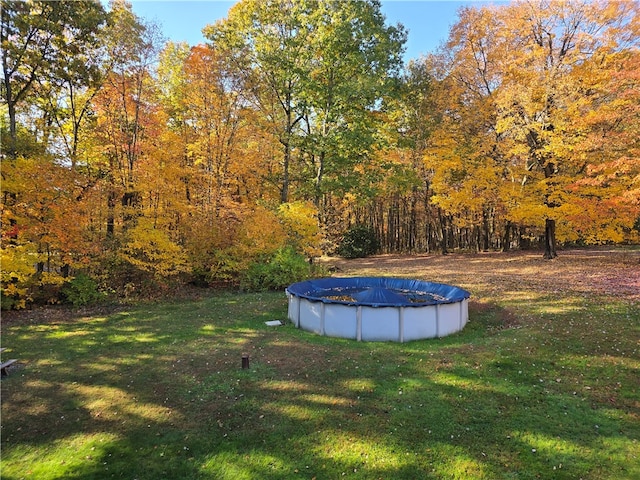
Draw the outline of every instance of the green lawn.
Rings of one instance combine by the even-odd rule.
[[[285,294],[213,294],[189,301],[142,305],[99,316],[55,310],[53,317],[24,315],[3,319],[2,344],[9,349],[2,358],[19,358],[19,363],[2,382],[2,479],[296,479],[403,479],[640,479],[640,306],[626,297],[568,290],[546,294],[522,285],[519,294],[500,296],[478,279],[468,281],[475,299],[470,306],[470,322],[461,333],[446,338],[405,343],[366,343],[316,336],[291,326],[267,327],[264,321],[287,318]],[[241,354],[250,354],[250,369],[241,369]]]

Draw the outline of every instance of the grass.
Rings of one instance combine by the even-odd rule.
[[[637,266],[638,252],[621,252],[621,263],[602,257],[588,273],[582,255],[546,263],[523,254],[399,259],[412,264],[398,267],[416,277],[459,284],[471,290],[470,322],[463,331],[451,337],[398,344],[356,342],[312,335],[291,326],[269,327],[263,322],[287,317],[284,294],[214,294],[193,300],[142,305],[103,314],[57,309],[3,316],[3,345],[20,363],[2,381],[2,479],[30,479],[334,479],[343,477],[365,479],[640,479],[640,304],[634,293],[607,292],[600,284],[625,283]],[[369,264],[355,261],[339,264],[345,274],[373,273]],[[566,272],[561,279],[518,280],[517,275],[535,276],[552,268]],[[388,257],[377,260],[380,274],[398,274]],[[250,354],[250,369],[241,369],[241,354]]]

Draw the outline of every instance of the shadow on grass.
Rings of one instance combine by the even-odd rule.
[[[634,438],[638,439],[637,354],[624,311],[611,312],[606,327],[620,339],[604,342],[581,332],[555,338],[554,331],[586,314],[577,307],[533,322],[495,304],[470,304],[471,323],[459,334],[446,338],[407,343],[362,343],[316,336],[288,325],[268,328],[264,321],[286,316],[286,305],[279,294],[221,296],[190,303],[140,307],[131,311],[61,323],[10,325],[3,329],[4,339],[18,354],[25,368],[2,381],[2,422],[3,478],[166,478],[265,479],[358,477],[362,478],[632,478],[639,473]],[[250,369],[241,369],[241,354],[250,354]],[[590,353],[596,343],[609,353]]]

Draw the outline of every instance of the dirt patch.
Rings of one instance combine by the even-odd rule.
[[[640,301],[640,250],[631,250],[612,248],[563,250],[555,260],[544,260],[539,252],[524,252],[435,255],[382,255],[360,259],[327,258],[322,260],[335,271],[334,276],[367,276],[380,275],[411,278],[460,286],[471,291],[475,298],[500,294],[516,296],[524,290],[541,294],[595,294],[631,300],[635,302]]]

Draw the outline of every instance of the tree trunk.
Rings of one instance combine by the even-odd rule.
[[[322,184],[324,176],[325,160],[326,154],[324,150],[322,150],[317,157],[318,159],[314,189],[315,189],[315,204],[319,212],[321,211],[321,203],[323,195],[322,192]],[[315,156],[311,157],[315,159]]]
[[[281,189],[280,202],[283,203],[287,203],[289,194],[289,168],[291,151],[290,150],[290,144],[287,140],[286,142],[282,142],[284,150],[283,161],[283,173]]]
[[[511,222],[507,221],[504,228],[505,228],[503,237],[502,242],[502,251],[505,252],[509,251],[511,247],[511,238],[510,234],[511,226]]]
[[[438,213],[440,224],[442,238],[441,241],[441,250],[443,255],[448,254],[447,245],[448,236],[446,224],[446,218],[442,214],[441,210],[439,210]]]
[[[488,252],[490,248],[490,232],[489,213],[485,210],[483,211],[482,228],[482,251]]]
[[[555,228],[556,228],[554,219],[546,219],[545,226],[545,250],[543,258],[546,259],[552,259],[557,257],[556,247]]]
[[[107,204],[107,208],[106,235],[107,239],[113,239],[115,235],[115,213],[116,203],[117,197],[115,191],[111,190],[108,193]]]

